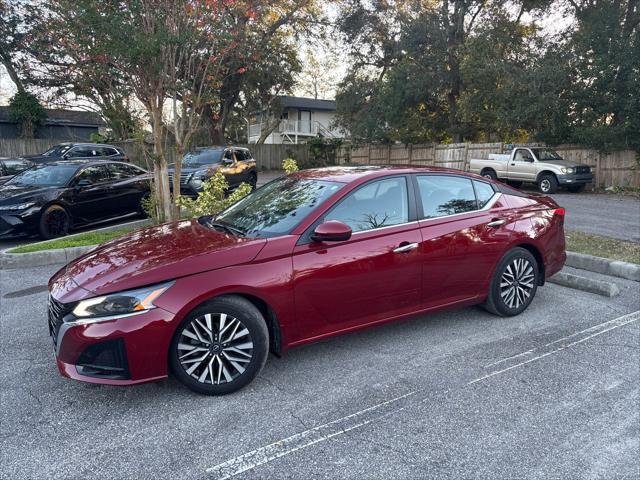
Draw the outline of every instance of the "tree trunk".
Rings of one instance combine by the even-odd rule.
[[[280,118],[272,117],[266,127],[261,131],[260,136],[255,144],[263,144],[271,133],[276,129],[280,122]]]
[[[155,108],[153,112],[154,159],[154,178],[159,209],[160,222],[173,220],[171,204],[171,199],[168,175],[168,167],[164,147],[164,129],[162,123],[162,112],[161,108]]]
[[[3,65],[8,73],[9,77],[16,86],[18,92],[24,92],[24,86],[18,75],[18,74],[13,65],[10,58],[7,59],[8,55],[0,54],[0,60]]]
[[[181,181],[181,175],[182,159],[184,155],[184,149],[181,145],[176,148],[176,160],[174,164],[173,183],[173,215],[176,220],[180,218],[180,207],[178,204],[178,199],[180,198],[181,190],[180,179]]]

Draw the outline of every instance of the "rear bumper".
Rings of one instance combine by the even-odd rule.
[[[166,378],[168,374],[167,356],[173,331],[171,326],[175,315],[160,308],[156,308],[140,314],[97,323],[82,325],[62,324],[57,335],[57,342],[54,346],[57,366],[61,375],[77,380],[93,383],[113,385],[132,385]]]
[[[557,177],[560,185],[565,185],[586,184],[593,183],[594,179],[594,175],[590,173],[588,174],[576,174],[558,175]]]

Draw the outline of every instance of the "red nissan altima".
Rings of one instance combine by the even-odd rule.
[[[232,392],[251,382],[263,367],[270,351],[278,356],[289,348],[324,338],[441,309],[481,304],[495,315],[512,316],[523,312],[531,304],[538,286],[561,269],[565,261],[564,210],[548,197],[526,194],[479,176],[446,169],[397,167],[338,167],[297,172],[270,182],[215,217],[210,216],[153,227],[110,242],[72,262],[54,275],[49,284],[49,324],[60,374],[77,380],[114,385],[128,385],[162,379],[171,371],[186,386],[200,393],[216,395]]]

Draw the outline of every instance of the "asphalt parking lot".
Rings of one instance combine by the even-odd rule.
[[[519,317],[502,320],[476,308],[449,311],[364,331],[296,349],[281,359],[271,357],[259,379],[243,390],[227,397],[211,398],[192,393],[173,380],[127,388],[97,386],[64,379],[57,373],[46,323],[46,282],[57,266],[18,271],[0,271],[1,343],[1,476],[8,479],[33,478],[240,478],[638,478],[640,454],[640,313],[639,283],[616,279],[623,293],[611,299],[551,284],[542,287],[530,308]]]

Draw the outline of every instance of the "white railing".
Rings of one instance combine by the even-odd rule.
[[[314,136],[321,135],[327,137],[333,137],[337,135],[334,132],[319,122],[307,120],[306,121],[296,120],[291,120],[283,119],[274,131],[274,132],[286,135]],[[264,123],[249,124],[249,137],[259,137],[265,125]]]

